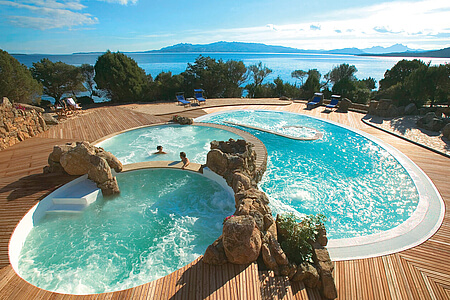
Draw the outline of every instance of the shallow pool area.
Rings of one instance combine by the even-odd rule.
[[[204,126],[191,126],[172,124],[165,125],[160,125],[144,127],[127,131],[113,136],[96,144],[96,146],[101,147],[112,153],[124,164],[148,161],[170,160],[175,161],[180,160],[179,153],[182,151],[186,153],[190,161],[197,163],[205,163],[207,154],[210,148],[210,141],[217,140],[242,139],[239,135],[223,129]],[[157,145],[163,146],[163,150],[168,154],[155,154]]]
[[[41,288],[52,291],[73,294],[83,294],[100,293],[130,288],[163,277],[188,264],[204,253],[206,249],[221,233],[223,219],[234,212],[234,199],[230,191],[214,180],[202,174],[174,169],[146,169],[117,174],[121,194],[113,199],[104,200],[100,193],[96,201],[80,213],[47,213],[35,223],[25,240],[18,260],[17,273],[27,281]]]

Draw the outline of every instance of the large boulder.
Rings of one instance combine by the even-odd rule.
[[[440,131],[447,124],[441,119],[443,118],[438,118],[434,112],[428,112],[424,117],[420,118],[417,122],[417,126],[431,131]]]
[[[102,190],[102,194],[105,196],[116,194],[120,192],[116,178],[112,174],[111,167],[115,169],[116,173],[122,171],[122,165],[119,160],[110,153],[91,145],[87,142],[77,142],[58,146],[54,146],[53,152],[49,154],[48,161],[49,165],[44,168],[44,173],[65,172],[71,175],[81,175],[88,174],[88,178],[96,182],[98,187]]]
[[[91,166],[90,160],[90,156],[95,155],[95,150],[86,142],[76,143],[76,146],[61,154],[60,160],[60,164],[69,175],[82,175],[87,174]]]
[[[260,253],[262,243],[260,230],[257,227],[254,218],[250,216],[235,216],[230,218],[224,223],[223,230],[223,245],[228,261],[235,264],[247,264],[256,260]]]
[[[300,281],[304,282],[305,285],[310,288],[314,288],[318,286],[320,282],[320,277],[318,272],[316,268],[311,264],[307,262],[304,262],[298,266],[295,274],[292,278],[292,281]]]
[[[317,267],[321,282],[321,293],[325,299],[333,299],[337,298],[337,290],[334,281],[333,274],[332,274],[334,267],[329,255],[328,250],[321,245],[317,242],[312,242],[311,245],[313,249],[313,258],[314,262]]]
[[[404,110],[404,114],[407,115],[414,115],[418,113],[418,110],[415,104],[413,103],[411,103],[407,105],[406,106]]]
[[[445,125],[442,130],[442,134],[445,138],[450,139],[450,123],[449,123]]]
[[[210,264],[216,265],[220,265],[224,264],[228,262],[223,245],[222,236],[220,236],[214,243],[208,246],[203,257],[203,262]]]

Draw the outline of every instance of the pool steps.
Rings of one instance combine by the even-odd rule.
[[[97,189],[87,194],[82,197],[58,197],[52,198],[52,202],[51,206],[47,209],[46,213],[78,213],[82,211],[91,204],[96,201],[98,193],[101,190]]]

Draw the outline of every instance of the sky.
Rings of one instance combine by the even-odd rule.
[[[387,47],[399,43],[414,49],[432,50],[450,47],[450,0],[412,0],[392,1],[358,0],[227,0],[88,0],[0,0],[0,48],[10,53],[22,53],[67,54],[79,52],[104,52],[108,50],[125,52],[154,50],[180,43],[205,44],[220,41],[253,42],[312,50],[326,50],[353,47],[362,49],[377,46]]]

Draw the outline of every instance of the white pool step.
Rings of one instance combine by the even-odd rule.
[[[46,213],[79,213],[91,204],[96,201],[98,194],[100,190],[98,188],[94,190],[89,190],[86,194],[81,197],[56,197],[52,198],[51,204],[46,211]]]

